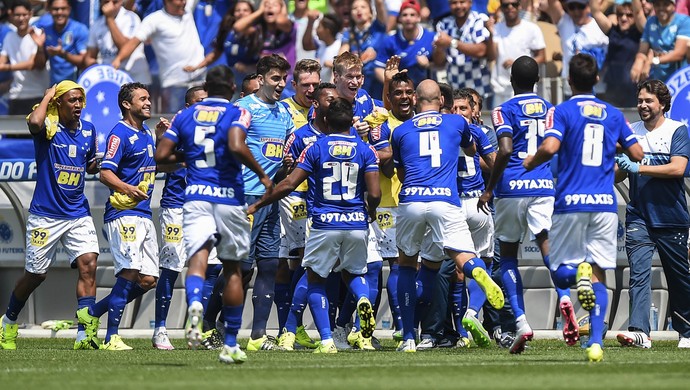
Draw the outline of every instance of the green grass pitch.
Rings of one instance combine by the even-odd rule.
[[[559,340],[534,340],[522,355],[511,355],[504,349],[493,346],[487,349],[440,349],[412,354],[395,352],[393,341],[384,339],[384,350],[374,352],[342,351],[335,355],[315,355],[306,351],[248,353],[249,360],[244,365],[225,365],[217,361],[218,351],[187,351],[184,340],[174,340],[176,351],[155,351],[148,340],[126,339],[136,350],[119,352],[97,351],[71,351],[72,340],[19,338],[17,351],[0,350],[0,388],[9,390],[44,389],[213,389],[368,389],[674,389],[690,389],[690,350],[679,350],[673,341],[657,341],[651,351],[619,347],[615,340],[607,340],[604,361],[596,364],[585,362],[585,351],[578,347],[567,347]]]

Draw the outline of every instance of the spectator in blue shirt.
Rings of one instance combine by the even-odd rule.
[[[78,67],[82,65],[87,48],[88,36],[88,28],[84,25],[69,18],[71,8],[67,0],[48,0],[47,6],[53,20],[45,25],[39,27],[44,29],[46,36],[46,41],[44,45],[47,57],[50,63],[50,84],[56,84],[64,80],[77,81]]]

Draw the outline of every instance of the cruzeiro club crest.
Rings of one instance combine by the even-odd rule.
[[[86,106],[82,113],[82,119],[93,123],[97,132],[98,145],[97,150],[103,153],[106,149],[106,138],[110,131],[122,117],[118,105],[117,99],[120,87],[125,83],[129,83],[133,81],[129,75],[108,65],[93,65],[85,70],[79,78],[78,83],[84,87],[86,94]]]
[[[690,66],[686,66],[675,73],[670,77],[666,83],[672,96],[671,105],[671,109],[668,114],[670,118],[681,122],[687,126],[690,120]]]

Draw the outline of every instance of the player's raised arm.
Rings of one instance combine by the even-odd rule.
[[[44,97],[37,107],[31,112],[27,118],[27,122],[29,130],[32,135],[36,135],[41,133],[45,128],[45,121],[47,114],[48,107],[51,101],[55,95],[56,89],[56,85],[53,85],[52,87],[46,90]]]

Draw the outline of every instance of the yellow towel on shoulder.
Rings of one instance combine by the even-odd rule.
[[[112,206],[118,210],[126,210],[134,208],[138,205],[139,201],[133,199],[128,195],[116,192],[109,197],[110,202]],[[143,181],[138,184],[138,189],[145,193],[148,193],[149,186],[149,182]]]
[[[57,84],[55,94],[53,98],[50,102],[47,109],[45,122],[46,132],[46,139],[51,140],[57,132],[59,120],[58,108],[56,102],[57,99],[72,89],[80,89],[85,96],[86,96],[84,88],[75,82],[70,80],[64,80]],[[36,103],[31,110],[34,110],[40,105]],[[83,107],[85,107],[86,103],[85,101]],[[30,118],[27,115],[27,120]]]

